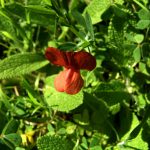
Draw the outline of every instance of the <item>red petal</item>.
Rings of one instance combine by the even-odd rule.
[[[94,56],[93,57],[90,53],[83,51],[78,52],[74,53],[74,59],[76,62],[79,68],[79,69],[83,69],[90,70],[90,71],[94,69],[96,66],[96,60]]]
[[[67,69],[63,71],[59,73],[59,74],[55,79],[54,84],[57,91],[62,92],[66,92],[68,94],[75,94],[79,92],[83,86],[84,82],[81,76],[79,71],[75,71],[72,69]]]
[[[65,80],[64,81],[65,77],[65,73],[66,75],[65,71],[61,71],[56,77],[54,81],[54,86],[56,90],[60,92],[64,92]]]
[[[52,63],[56,65],[63,66],[68,69],[71,68],[75,70],[84,69],[91,70],[89,71],[93,70],[96,66],[96,61],[95,57],[90,54],[90,53],[84,51],[76,52],[64,52],[59,50],[59,49],[51,47],[48,47],[45,53],[45,57]]]
[[[68,69],[68,71],[66,73],[66,79],[65,92],[69,94],[76,94],[80,91],[83,86],[84,82],[81,76],[79,71],[75,71],[72,69]]]
[[[50,47],[49,46],[46,50],[45,55],[46,58],[52,63],[56,65],[63,66],[67,66],[68,64],[67,65],[68,62],[67,61],[65,52],[63,52],[56,48]]]

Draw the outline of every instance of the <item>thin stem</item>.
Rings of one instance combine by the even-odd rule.
[[[137,0],[133,0],[135,3],[148,12],[150,11],[142,4]]]
[[[4,0],[0,0],[0,2],[3,9],[5,7],[5,3]]]
[[[34,51],[35,51],[37,44],[38,46],[39,41],[38,41],[40,33],[40,26],[37,27],[37,32],[35,42]]]
[[[0,42],[0,46],[1,45],[6,48],[8,49],[9,47],[5,44]]]
[[[62,27],[62,32],[58,38],[58,40],[59,40],[63,39],[66,35],[68,31],[69,28],[67,27]]]
[[[116,136],[117,140],[117,141],[121,141],[120,140],[119,136],[116,130],[108,120],[107,121],[107,122],[111,128],[114,132]]]
[[[81,40],[85,41],[84,37],[72,26],[70,26],[70,30],[77,36],[81,38],[79,39],[83,39]]]
[[[145,36],[145,40],[146,39],[148,38],[149,30],[150,28],[147,28]]]

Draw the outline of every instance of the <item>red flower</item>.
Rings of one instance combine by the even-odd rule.
[[[85,69],[90,71],[94,69],[96,66],[96,61],[94,57],[89,53],[84,51],[74,52],[68,52],[60,51],[59,49],[51,47],[48,47],[45,53],[46,58],[54,65],[63,66],[65,67],[65,70],[60,72],[56,77],[54,83],[55,89],[60,92],[65,92],[69,94],[75,94],[79,92],[83,86],[84,82],[80,74],[80,69]]]

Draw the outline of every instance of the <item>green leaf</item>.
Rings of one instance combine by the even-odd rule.
[[[145,9],[141,9],[138,13],[139,18],[142,20],[150,20],[150,11],[146,11]]]
[[[67,124],[66,133],[68,134],[72,134],[76,132],[76,129],[77,125],[73,123],[69,123]]]
[[[123,104],[121,105],[121,109],[117,114],[117,123],[115,120],[114,124],[115,122],[115,127],[117,130],[118,134],[120,138],[125,136],[128,132],[129,135],[129,132],[132,126],[133,122],[134,121],[136,121],[134,120],[138,118],[132,118],[135,117],[131,111],[126,105],[127,104]]]
[[[5,12],[0,9],[0,32],[8,38],[12,39],[13,41],[13,38],[16,39],[16,32],[14,26],[11,21],[11,20],[5,13]]]
[[[0,133],[1,133],[4,127],[7,122],[7,117],[5,113],[5,112],[2,111],[2,108],[0,108]],[[0,92],[0,94],[1,94],[1,93]]]
[[[28,0],[27,3],[29,5],[39,5],[43,4],[43,2],[42,4],[43,0],[35,0],[37,1],[33,0]]]
[[[140,29],[144,29],[148,27],[149,27],[150,23],[150,20],[140,20],[137,24],[137,28]]]
[[[16,147],[15,150],[25,150],[25,148],[20,147]]]
[[[85,8],[84,13],[87,12],[88,12],[91,17],[92,21],[92,24],[95,24],[101,21],[101,16],[104,12],[111,4],[110,0],[104,0],[106,1],[101,0],[103,1],[99,0],[92,0],[94,1],[90,1],[92,2]]]
[[[28,41],[25,31],[19,26],[17,21],[14,18],[13,20],[12,12],[6,9],[0,9],[0,22],[3,22],[0,25],[0,30],[2,33],[3,34],[8,38],[9,38],[15,42],[16,44],[17,42],[17,45],[21,47],[22,45],[22,39],[20,39],[19,40],[18,35],[16,31],[19,31],[19,33],[24,39],[24,41],[25,39],[27,43]]]
[[[66,51],[71,50],[71,51],[75,49],[76,48],[76,44],[71,42],[66,42],[58,46],[58,50],[59,49]]]
[[[74,109],[76,108],[83,103],[83,92],[81,91],[78,93],[74,95],[70,95],[62,92],[57,92],[54,87],[53,84],[55,76],[51,76],[46,79],[46,86],[44,94],[46,100],[49,106],[53,108],[55,110],[61,111],[64,112],[69,112],[69,111]]]
[[[124,2],[121,0],[117,0],[113,1],[107,0],[92,0],[89,5],[85,8],[84,13],[87,12],[88,12],[91,18],[92,22],[92,24],[95,24],[103,20],[102,19],[101,17],[102,15],[113,3],[121,4]]]
[[[4,133],[4,135],[17,132],[19,125],[20,124],[19,121],[15,120],[16,119],[11,119],[5,126],[2,132],[3,135]]]
[[[9,143],[13,144],[15,147],[20,145],[22,141],[22,140],[20,135],[15,133],[10,134],[4,135],[3,134],[3,139],[7,141]]]
[[[49,9],[39,5],[28,5],[24,7],[27,9],[28,19],[29,24],[30,22],[33,23],[46,27],[49,27],[53,32],[54,28],[56,19],[56,13],[53,11],[55,10],[53,10],[49,8]]]
[[[71,0],[69,3],[69,10],[71,10],[71,11],[79,6],[80,2],[80,1],[75,0]]]
[[[72,150],[73,148],[73,143],[70,141],[62,137],[56,136],[45,135],[43,136],[38,138],[37,143],[38,150]]]
[[[109,91],[107,92],[100,92],[96,94],[99,98],[101,98],[105,101],[106,101],[108,105],[113,106],[115,104],[123,102],[124,100],[129,101],[131,97],[130,96],[127,92],[119,91]]]
[[[127,17],[127,13],[120,8],[122,6],[120,5],[112,5],[112,9],[115,15],[121,19],[122,18],[126,19],[125,18]]]
[[[102,147],[100,146],[93,146],[95,147],[91,147],[90,150],[102,150]]]
[[[140,131],[140,132],[136,138],[131,140],[126,143],[125,148],[126,146],[128,150],[138,149],[139,150],[148,150],[149,148],[148,147],[148,143],[145,142],[142,138],[142,131]]]
[[[112,81],[109,83],[101,83],[97,89],[96,92],[96,96],[99,98],[103,99],[108,105],[108,106],[112,106],[117,104],[120,103],[122,103],[125,99],[128,102],[131,98],[130,94],[129,93],[125,91],[125,85],[119,81],[114,81],[116,80]]]
[[[146,110],[142,120],[132,131],[127,139],[128,140],[130,140],[136,138],[141,131],[142,128],[146,122],[149,116],[150,110],[150,105],[147,105],[146,109],[145,107]]]
[[[54,16],[55,13],[56,12],[51,9],[48,9],[42,6],[38,5],[28,5],[24,7],[35,12],[42,14],[53,14]]]
[[[85,149],[88,149],[88,144],[87,140],[83,135],[82,140],[81,146]]]
[[[114,3],[120,4],[120,5],[124,3],[124,0],[114,0]]]
[[[148,27],[149,27],[150,23],[150,11],[147,11],[143,9],[141,9],[138,13],[138,15],[140,19],[140,20],[137,24],[137,28],[140,29],[144,29]]]
[[[15,2],[16,3],[10,3],[5,6],[5,9],[12,13],[13,16],[19,18],[23,19],[24,21],[26,18],[25,13],[25,9],[23,5],[19,3]]]
[[[25,53],[23,54],[19,54],[13,55],[0,61],[0,79],[15,77],[21,75],[29,73],[38,69],[39,69],[49,63],[48,62],[47,59],[46,61],[43,55],[31,53]]]
[[[99,99],[92,95],[88,93],[84,93],[84,105],[87,106],[85,107],[89,109],[91,113],[89,113],[89,116],[91,116],[91,119],[89,119],[95,127],[95,125],[98,125],[99,126],[105,122],[107,117],[108,117],[108,111],[109,111],[107,106],[105,102],[100,99]],[[81,122],[83,120],[82,118]]]
[[[85,14],[85,20],[87,29],[90,34],[92,40],[94,40],[94,33],[92,23],[92,21],[90,16],[87,11]]]
[[[5,108],[10,111],[15,112],[15,111],[14,107],[10,104],[10,99],[3,91],[1,87],[0,88],[0,101],[4,104],[4,108]],[[6,110],[5,109],[5,111],[6,111]]]
[[[40,99],[41,98],[39,93],[35,92],[35,91],[28,81],[24,79],[23,79],[21,83],[22,86],[26,91],[29,97],[30,102],[36,106],[39,107],[42,105],[39,103]]]
[[[52,32],[54,29],[56,18],[55,14],[46,14],[38,13],[32,10],[29,10],[29,19],[31,23],[36,23],[34,24],[40,25],[45,27],[49,27]]]
[[[131,133],[130,132],[129,139],[127,140],[131,140],[137,137],[137,136],[141,130],[142,126],[142,124],[139,124],[139,125],[135,127]]]
[[[89,125],[89,113],[87,109],[84,109],[82,113],[83,114],[75,114],[73,117],[75,121],[76,122],[81,125]]]
[[[64,13],[65,9],[63,7],[62,9],[62,4],[60,4],[61,2],[57,0],[51,0],[52,7],[56,12],[59,16],[64,17]]]
[[[4,31],[0,31],[1,35],[2,34],[9,39],[13,40],[16,39],[16,38],[9,33],[10,32]]]
[[[86,28],[86,25],[85,20],[81,13],[80,13],[75,9],[71,11],[72,16],[73,16],[78,23],[85,28]]]
[[[100,143],[99,141],[101,137],[100,136],[98,133],[94,133],[96,134],[93,134],[92,139],[91,137],[90,148],[92,150],[99,150],[99,149],[102,150],[102,146],[101,148]],[[97,149],[96,149],[96,148],[97,148]]]
[[[133,56],[135,61],[138,62],[141,60],[141,51],[140,47],[137,47],[133,52]]]
[[[144,40],[144,36],[141,34],[136,34],[134,37],[134,41],[139,44],[140,43]]]
[[[136,115],[130,112],[125,116],[125,117],[125,118],[122,117],[124,117],[123,115],[125,115],[121,113],[122,116],[119,116],[122,118],[120,118],[121,120],[123,118],[124,119],[122,120],[121,121],[122,125],[121,128],[124,128],[125,126],[125,130],[123,129],[120,129],[121,132],[120,132],[122,135],[121,136],[121,140],[125,142],[128,140],[130,134],[137,126],[138,123],[139,125],[139,121]],[[127,126],[126,123],[127,118],[126,117],[131,117],[130,118],[131,120],[130,121],[132,122],[129,123],[129,119],[127,122],[128,125]],[[126,134],[124,131],[123,133],[125,133],[123,136],[122,132],[122,130],[125,131],[128,127],[128,131],[127,129]],[[130,125],[129,127],[129,124],[131,124]],[[123,109],[122,111],[124,111]]]

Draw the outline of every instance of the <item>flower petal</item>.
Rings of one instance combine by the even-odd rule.
[[[65,71],[61,71],[56,77],[54,81],[54,86],[56,90],[60,92],[64,92],[65,80],[64,81],[66,72]]]
[[[49,61],[55,65],[63,66],[67,66],[68,64],[65,52],[63,52],[56,48],[50,47],[49,47],[46,49],[45,56]]]
[[[79,92],[83,86],[84,82],[80,74],[79,70],[77,71],[76,71],[73,69],[67,69],[59,73],[57,77],[55,78],[54,85],[56,90],[60,92],[66,92],[68,94],[75,94]]]
[[[56,65],[63,66],[68,69],[71,68],[75,70],[83,69],[90,70],[90,71],[94,69],[96,66],[96,60],[94,56],[93,56],[89,53],[84,51],[76,52],[64,52],[59,50],[59,49],[51,47],[46,48],[45,57],[52,63]]]
[[[80,73],[79,69],[78,71],[74,71],[73,69],[68,69],[66,73],[66,81],[65,88],[64,89],[66,93],[71,94],[76,94],[80,91],[83,86],[84,82],[80,74]]]
[[[96,66],[96,61],[95,57],[90,54],[90,53],[83,51],[78,51],[80,52],[75,52],[74,55],[74,61],[75,59],[77,66],[78,64],[79,69],[85,69],[90,71],[94,69]]]

